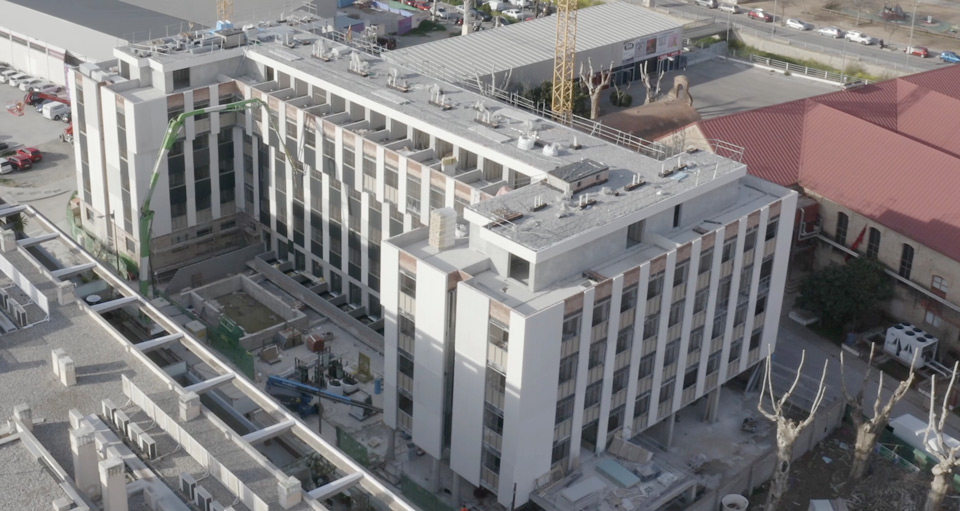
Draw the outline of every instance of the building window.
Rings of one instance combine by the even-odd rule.
[[[557,464],[559,462],[563,460],[568,457],[570,446],[570,440],[571,439],[567,438],[554,445],[552,450],[551,465]]]
[[[644,223],[643,219],[628,226],[627,233],[627,249],[638,244],[642,243],[643,239]]]
[[[694,300],[694,308],[693,312],[698,313],[705,310],[706,308],[709,297],[709,288],[704,288],[696,293]]]
[[[629,367],[624,367],[614,373],[613,377],[612,386],[612,393],[616,393],[626,388],[629,377]]]
[[[592,325],[596,326],[607,321],[609,319],[610,307],[610,301],[609,297],[602,300],[595,305],[593,310]]]
[[[662,271],[649,279],[647,298],[648,300],[657,296],[662,293],[664,275]]]
[[[585,409],[598,403],[599,403],[601,395],[602,389],[602,385],[603,381],[601,380],[586,387],[585,392],[585,396],[584,407]]]
[[[664,358],[663,365],[668,366],[676,362],[678,358],[680,345],[680,339],[675,339],[667,344],[664,351]]]
[[[644,339],[646,339],[654,336],[657,332],[659,324],[659,313],[655,314],[652,314],[646,317],[644,323]]]
[[[687,389],[695,385],[697,380],[698,366],[690,366],[687,370],[684,376],[683,383],[683,388]]]
[[[658,403],[662,404],[672,399],[674,390],[675,378],[671,378],[666,382],[662,384],[660,391]]]
[[[508,345],[509,335],[509,328],[498,321],[491,318],[488,331],[488,341],[493,344],[504,349],[506,349]]]
[[[736,244],[736,238],[734,237],[724,243],[722,251],[722,264],[732,259],[734,251]]]
[[[932,278],[931,289],[936,292],[942,296],[946,295],[948,291],[948,282],[944,278],[940,276],[934,275]]]
[[[676,265],[674,274],[673,283],[674,287],[682,284],[686,282],[688,270],[688,263],[684,262]]]
[[[749,341],[749,350],[752,351],[760,347],[761,342],[762,338],[762,332],[763,330],[762,327],[757,329],[753,332]]]
[[[702,326],[692,331],[691,330],[688,346],[688,353],[701,349],[704,333],[704,328]]]
[[[745,252],[754,249],[756,244],[757,234],[757,228],[753,227],[747,232],[745,236],[744,249]]]
[[[706,374],[711,374],[719,370],[720,358],[723,351],[718,351],[713,353],[708,357],[706,369]]]
[[[557,402],[555,417],[555,424],[558,424],[572,417],[574,409],[574,395],[571,395]]]
[[[632,309],[636,306],[637,300],[638,290],[638,286],[635,284],[623,290],[620,311],[623,312]]]
[[[765,235],[765,241],[768,241],[776,237],[778,226],[778,219],[772,219],[767,225]]]
[[[668,327],[672,327],[680,322],[683,316],[684,311],[685,301],[681,299],[671,305],[668,323]]]
[[[179,89],[186,88],[190,86],[190,68],[186,68],[182,69],[173,71],[173,85],[174,89]]]
[[[616,345],[616,354],[619,354],[630,349],[632,345],[633,335],[634,330],[632,326],[620,330],[618,334]]]
[[[708,249],[707,251],[701,252],[698,271],[698,274],[702,274],[710,270],[712,265],[713,251],[712,249]]]
[[[681,220],[681,203],[675,206],[673,214],[673,228],[679,227]]]
[[[588,364],[588,369],[591,369],[603,363],[604,362],[606,347],[606,342],[597,342],[590,345]]]
[[[648,391],[636,397],[635,403],[634,416],[635,418],[645,414],[649,412],[650,397],[651,393]]]
[[[415,276],[412,275],[403,271],[401,271],[399,275],[399,287],[401,292],[411,297],[416,297],[416,281]]]
[[[930,310],[926,310],[925,315],[924,322],[934,327],[940,327],[942,323],[941,317],[934,311]]]
[[[845,245],[849,221],[849,217],[843,212],[838,213],[837,222],[834,238],[835,242],[841,245]]]
[[[866,256],[877,259],[881,240],[881,234],[879,230],[875,228],[871,227],[869,230],[868,247],[867,245]]]
[[[577,371],[579,354],[575,353],[563,358],[560,362],[559,378],[558,385],[574,379],[576,376]]]
[[[580,334],[580,314],[576,314],[576,315],[566,318],[563,323],[562,330],[562,339],[568,339]]]
[[[899,275],[906,279],[910,279],[914,254],[914,250],[912,246],[908,244],[903,244],[901,260],[899,270]]]
[[[653,368],[654,358],[652,354],[640,360],[639,367],[638,380],[642,379],[649,376],[653,374]]]

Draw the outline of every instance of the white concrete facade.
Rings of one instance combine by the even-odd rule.
[[[403,422],[404,412],[389,410],[391,399],[385,399],[388,424],[410,431],[416,443],[432,454],[443,415],[424,411],[440,401],[420,389],[444,389],[441,371],[421,367],[422,352],[434,349],[433,333],[454,319],[453,361],[445,374],[453,373],[452,422],[448,466],[472,485],[485,487],[497,494],[500,503],[509,507],[516,484],[516,505],[526,502],[538,478],[557,466],[575,468],[581,449],[602,453],[612,435],[635,436],[755,365],[775,344],[798,194],[738,172],[718,187],[701,186],[669,203],[642,208],[634,214],[554,244],[554,250],[532,250],[498,232],[473,206],[465,211],[471,234],[451,249],[441,251],[428,245],[425,228],[386,241],[383,261],[386,352],[411,341],[415,350],[412,378],[400,375],[388,356],[385,383],[387,396],[402,394],[403,387],[411,387],[413,417]],[[509,277],[509,263],[497,262],[504,254],[534,253],[527,283]],[[397,324],[409,317],[402,303],[416,303],[413,340],[405,340]],[[643,242],[624,248],[629,224],[645,219]],[[675,225],[670,223],[677,203],[687,208]],[[545,276],[533,268],[534,264],[564,272]],[[413,276],[415,295],[398,281]],[[599,272],[602,280],[585,279],[586,271]],[[691,229],[713,223],[713,227],[702,234]],[[456,293],[451,311],[447,289]],[[506,341],[495,332],[505,327]],[[422,395],[433,403],[417,403]],[[391,273],[407,276],[387,280]]]

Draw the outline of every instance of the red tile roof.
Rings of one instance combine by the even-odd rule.
[[[840,204],[954,259],[960,260],[960,100],[960,64],[866,86],[703,121],[697,123],[705,138],[722,140],[745,147],[744,159],[749,173],[785,186],[798,185]]]

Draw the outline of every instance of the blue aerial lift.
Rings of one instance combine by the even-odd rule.
[[[284,404],[304,417],[308,416],[313,413],[321,414],[322,420],[322,407],[319,403],[311,404],[314,396],[348,405],[355,407],[350,414],[359,420],[363,420],[375,413],[382,413],[383,410],[372,405],[372,399],[368,396],[363,400],[354,399],[293,380],[271,375],[267,380],[266,391]]]

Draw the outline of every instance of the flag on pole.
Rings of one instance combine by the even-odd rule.
[[[854,242],[851,246],[851,250],[856,251],[859,245],[862,241],[864,237],[867,228],[865,225]],[[848,253],[845,258],[845,262],[849,260],[852,256]]]

